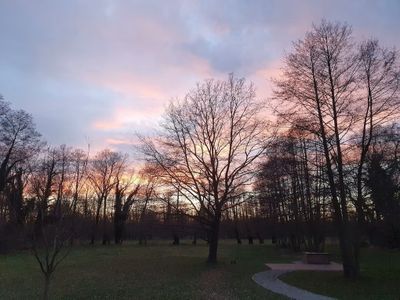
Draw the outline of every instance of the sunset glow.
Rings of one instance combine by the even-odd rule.
[[[254,82],[258,97],[264,99],[269,97],[271,92],[271,78],[278,75],[284,53],[290,50],[292,41],[302,37],[306,29],[323,18],[351,22],[354,32],[362,36],[379,36],[382,42],[391,46],[400,46],[398,35],[400,6],[397,1],[338,1],[333,2],[323,1],[257,1],[250,3],[230,1],[223,4],[209,1],[173,1],[166,3],[155,1],[126,3],[121,1],[104,0],[96,2],[96,10],[89,2],[77,1],[52,2],[12,1],[0,3],[0,29],[2,40],[0,51],[0,93],[15,105],[32,113],[39,130],[50,143],[55,145],[63,143],[83,147],[89,142],[93,148],[114,147],[124,143],[114,141],[130,140],[135,132],[147,133],[156,127],[169,100],[181,97],[198,82],[208,78],[224,78],[231,71]],[[361,7],[368,4],[370,8],[360,16]]]

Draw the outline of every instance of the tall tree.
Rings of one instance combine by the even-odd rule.
[[[126,159],[126,157],[119,153],[106,149],[96,154],[96,155],[91,162],[90,166],[89,175],[88,175],[97,199],[96,204],[95,221],[92,229],[91,244],[94,244],[100,219],[101,208],[103,208],[103,244],[107,243],[109,239],[107,232],[107,219],[108,212],[107,205],[107,201],[116,184],[116,175],[120,170]]]
[[[247,191],[253,177],[254,173],[250,167],[263,152],[266,144],[266,123],[259,120],[261,108],[255,97],[255,92],[252,84],[248,84],[244,79],[238,79],[230,75],[227,81],[209,80],[197,85],[195,89],[187,94],[183,100],[171,103],[165,114],[164,121],[161,126],[163,130],[158,138],[152,140],[143,138],[143,145],[142,149],[148,161],[159,166],[184,198],[190,203],[196,217],[203,225],[207,227],[209,247],[208,262],[213,263],[217,262],[217,254],[220,224],[222,213],[231,207],[228,204],[233,197],[239,197]]]
[[[355,124],[357,112],[355,102],[357,87],[357,73],[359,65],[358,57],[354,47],[350,27],[339,23],[330,23],[323,20],[320,25],[313,27],[312,31],[307,33],[305,39],[294,43],[294,51],[286,57],[282,78],[276,81],[277,87],[275,94],[277,99],[286,102],[288,108],[281,114],[288,122],[295,120],[295,115],[303,117],[307,120],[307,130],[311,131],[319,137],[325,158],[326,172],[329,184],[334,215],[337,225],[345,276],[354,278],[358,276],[359,270],[357,245],[353,242],[354,238],[349,216],[349,198],[346,179],[345,161],[346,157],[346,138]]]
[[[10,108],[9,104],[0,97],[0,193],[4,190],[8,179],[14,167],[19,163],[23,162],[37,153],[41,145],[40,140],[40,134],[37,132],[31,115],[22,110],[15,110]]]

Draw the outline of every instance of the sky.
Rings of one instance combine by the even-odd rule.
[[[121,1],[111,0],[37,0],[0,0],[0,94],[16,108],[21,108],[32,114],[38,129],[48,143],[52,145],[66,144],[72,146],[85,148],[89,143],[92,149],[110,148],[116,150],[129,151],[135,141],[135,133],[148,134],[156,129],[165,108],[171,99],[181,98],[200,81],[211,78],[225,79],[232,71],[239,77],[244,77],[255,84],[258,99],[267,99],[271,90],[271,78],[277,75],[282,64],[282,56],[291,50],[292,42],[303,37],[312,24],[323,20],[346,22],[351,25],[355,36],[360,39],[373,37],[379,39],[384,46],[400,48],[400,0],[305,1],[265,0],[176,1],[172,0]]]

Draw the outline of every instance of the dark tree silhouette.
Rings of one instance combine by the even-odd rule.
[[[47,222],[41,221],[39,231],[35,231],[33,235],[33,240],[32,251],[40,267],[40,269],[44,277],[44,282],[43,299],[45,300],[49,299],[49,291],[51,280],[57,268],[60,264],[67,256],[69,253],[71,248],[68,242],[70,240],[71,236],[70,228],[63,216],[59,215],[58,218],[54,218],[51,222]],[[39,215],[44,216],[44,211]]]
[[[209,250],[208,261],[214,264],[217,260],[217,252],[221,217],[223,212],[229,208],[230,200],[246,192],[246,187],[250,185],[254,172],[250,167],[263,152],[267,141],[266,122],[261,122],[259,118],[261,107],[255,100],[255,93],[252,85],[246,83],[244,79],[238,79],[230,75],[227,81],[209,80],[199,85],[182,100],[171,104],[166,112],[163,124],[163,131],[159,137],[154,140],[144,139],[142,150],[146,156],[148,161],[161,167],[170,182],[191,205],[195,215],[207,228],[208,232]]]
[[[20,163],[25,161],[36,154],[41,147],[40,134],[37,132],[31,115],[22,110],[14,110],[10,108],[9,104],[0,97],[0,193],[4,190],[12,170]]]
[[[116,184],[116,175],[120,170],[126,159],[122,154],[108,150],[103,150],[96,155],[90,163],[89,178],[92,186],[96,195],[96,204],[95,221],[93,225],[91,236],[91,244],[94,244],[100,219],[101,208],[103,207],[103,244],[108,243],[109,239],[107,232],[107,217],[108,213],[107,206],[107,200],[109,197]]]
[[[125,225],[128,218],[131,207],[138,198],[138,194],[140,190],[140,184],[134,182],[133,177],[134,173],[128,174],[126,171],[127,166],[123,163],[119,165],[119,169],[116,173],[115,195],[114,214],[114,238],[116,244],[122,244],[124,239],[125,231]]]
[[[332,203],[339,236],[345,276],[355,278],[359,272],[357,244],[353,242],[355,238],[351,228],[348,209],[349,198],[346,180],[345,159],[346,148],[344,140],[355,124],[356,119],[355,114],[357,110],[353,100],[356,94],[357,86],[358,57],[353,46],[350,26],[323,21],[320,25],[313,27],[312,31],[307,33],[305,39],[294,43],[294,51],[286,57],[282,79],[276,81],[277,87],[275,94],[277,99],[284,101],[287,108],[282,115],[286,120],[295,120],[294,115],[300,115],[307,120],[308,130],[312,130],[319,138],[321,142],[325,159],[326,171],[330,189]]]

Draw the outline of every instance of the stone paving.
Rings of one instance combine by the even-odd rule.
[[[307,264],[300,262],[295,262],[291,264],[265,264],[271,269],[266,271],[254,274],[252,278],[256,283],[273,292],[279,294],[289,297],[290,299],[307,300],[330,300],[335,299],[329,297],[313,293],[287,284],[279,280],[279,276],[286,273],[294,271],[342,271],[343,269],[342,265],[333,262],[327,265]]]
[[[332,262],[329,264],[306,264],[300,261],[296,261],[294,262],[289,264],[269,263],[265,264],[272,270],[277,270],[298,271],[343,271],[343,267],[342,264],[337,264],[339,263]]]

